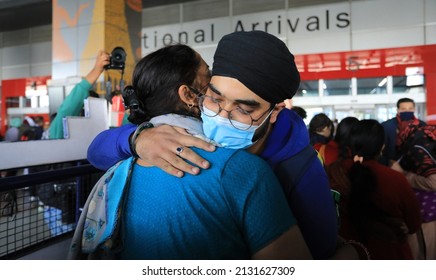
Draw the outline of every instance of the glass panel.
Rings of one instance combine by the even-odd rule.
[[[7,97],[6,100],[6,107],[9,108],[16,108],[20,107],[20,104],[19,97]]]
[[[28,108],[31,107],[32,107],[32,102],[31,98],[25,97],[24,96],[24,101],[23,99],[24,103],[23,106]]]
[[[415,115],[418,119],[426,121],[425,120],[427,114],[426,111],[426,103],[416,103],[415,106]]]
[[[265,11],[276,10],[284,9],[285,7],[285,2],[282,0],[267,0],[269,1],[261,0],[233,0],[233,15],[241,15],[251,13],[261,12]]]
[[[387,94],[387,78],[385,77],[378,77],[376,78],[363,78],[357,79],[357,94]]]
[[[288,0],[288,4],[290,8],[303,7],[305,7],[315,5],[325,5],[329,3],[346,2],[350,1],[348,0]],[[357,0],[353,0],[355,1]]]
[[[319,86],[318,80],[313,80],[315,81],[301,81],[300,86],[296,94],[296,96],[319,96],[319,91],[318,84]]]
[[[343,119],[349,116],[350,116],[350,110],[336,110],[335,113],[336,118],[339,122]]]
[[[323,84],[324,92],[324,96],[345,95],[351,95],[351,79],[338,79],[336,80],[324,80],[324,86]]]
[[[360,120],[367,119],[374,119],[376,114],[374,109],[370,108],[360,108],[358,109],[354,109],[354,111],[353,116],[354,116]]]
[[[424,91],[425,78],[424,75],[411,75],[407,76],[394,76],[393,79],[393,92],[394,94],[399,93],[423,93]]]
[[[380,106],[376,106],[376,114],[375,118],[380,122],[386,121],[386,120],[390,119],[389,110],[387,106],[388,105],[378,105]]]
[[[306,126],[308,126],[312,118],[317,114],[322,113],[324,112],[323,107],[314,107],[310,108],[305,108],[307,115],[306,119],[304,119]]]
[[[229,1],[213,0],[207,1],[199,1],[193,2],[183,3],[183,21],[188,22],[198,20],[215,18],[220,17],[225,17],[229,16]]]
[[[405,93],[407,90],[406,82],[407,78],[406,76],[402,76],[398,77],[393,77],[393,93]]]

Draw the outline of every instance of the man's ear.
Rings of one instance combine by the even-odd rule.
[[[270,123],[275,123],[277,119],[277,117],[281,110],[285,109],[286,107],[285,108],[285,104],[283,101],[282,103],[276,104],[274,110],[273,108],[273,112],[271,114],[270,119]]]
[[[197,103],[197,95],[190,90],[188,86],[184,85],[181,85],[178,90],[179,97],[188,107],[193,106],[195,106]]]
[[[291,99],[285,99],[283,103],[285,107],[286,108],[290,110],[293,106],[293,100]],[[281,102],[280,104],[282,104]]]

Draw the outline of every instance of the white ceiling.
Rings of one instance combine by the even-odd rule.
[[[52,20],[52,0],[0,0],[0,32],[4,32],[37,26],[51,24]],[[185,0],[142,0],[143,4],[143,8],[176,3],[190,2]]]

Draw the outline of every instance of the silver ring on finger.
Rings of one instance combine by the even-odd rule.
[[[184,150],[184,146],[180,146],[176,148],[177,155],[179,155],[179,157]]]

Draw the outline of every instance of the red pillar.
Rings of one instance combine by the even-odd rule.
[[[429,124],[436,125],[436,62],[436,45],[428,45],[424,47],[425,51],[423,53],[424,68],[426,85],[425,84],[426,92],[426,99],[427,121]]]

